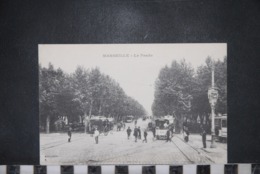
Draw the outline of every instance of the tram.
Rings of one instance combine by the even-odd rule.
[[[217,116],[215,118],[215,133],[218,140],[222,142],[222,141],[225,142],[227,141],[227,114],[223,114],[225,115]]]
[[[166,134],[168,129],[169,128],[165,126],[165,124],[169,125],[169,120],[163,118],[159,118],[155,120],[156,132],[156,139],[166,139]]]

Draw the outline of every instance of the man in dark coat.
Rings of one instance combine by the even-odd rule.
[[[139,128],[135,127],[134,132],[135,142],[137,142],[138,133],[138,129]]]
[[[201,131],[203,145],[203,148],[206,148],[206,131],[204,126],[202,125],[201,124],[201,129],[202,133]]]
[[[71,142],[72,130],[71,126],[70,128],[69,126],[68,133],[68,142]]]
[[[146,142],[147,144],[147,136],[148,134],[146,128],[144,131],[144,138],[143,142]]]
[[[139,125],[138,130],[138,138],[141,139],[141,130]]]
[[[189,130],[187,126],[184,131],[184,138],[185,142],[188,142],[189,140]]]
[[[130,137],[130,135],[132,131],[130,127],[129,126],[127,130],[128,140]]]

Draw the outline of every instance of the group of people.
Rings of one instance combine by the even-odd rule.
[[[133,136],[135,137],[135,141],[136,143],[138,139],[142,139],[141,131],[140,126],[138,128],[135,123],[135,127],[133,131]],[[184,123],[183,128],[184,141],[187,142],[189,141],[189,136],[190,134],[188,126],[185,124]],[[201,125],[201,134],[202,138],[203,148],[206,148],[206,135],[207,135],[205,127]],[[171,138],[173,137],[173,133],[171,129],[167,129],[166,136],[166,142],[170,142],[172,141]],[[93,134],[93,135],[95,139],[95,143],[98,144],[98,138],[100,134],[99,130],[96,127]],[[71,142],[72,133],[72,129],[73,128],[69,127],[68,132],[68,142]],[[146,142],[147,144],[147,136],[148,134],[147,129],[144,129],[143,134],[144,138],[142,142]],[[130,139],[131,134],[132,130],[129,126],[126,131],[127,133],[127,138]],[[155,139],[156,135],[156,129],[154,126],[152,129],[153,136]],[[120,129],[118,129],[116,130],[120,131],[121,127]],[[123,125],[122,126],[123,128]]]
[[[141,130],[139,125],[139,127],[135,126],[133,133],[134,138],[135,136],[135,141],[136,143],[139,138],[140,140],[142,136],[141,135]],[[143,141],[144,142],[148,143],[147,142],[147,136],[148,134],[146,128],[143,133],[144,138]],[[129,126],[126,132],[127,132],[127,138],[129,139],[131,135],[132,130],[131,129]]]
[[[204,148],[208,147],[206,145],[206,136],[207,134],[205,126],[201,125],[200,127],[201,131],[200,135],[202,136],[202,140],[203,148]],[[187,124],[184,123],[183,125],[183,129],[184,141],[187,142],[189,141],[189,136],[190,134],[189,129],[187,125]]]
[[[98,138],[100,134],[100,133],[97,128],[95,128],[94,133],[95,134],[93,134],[95,139],[95,143],[98,144]],[[72,133],[72,129],[73,128],[69,127],[68,132],[68,142],[71,142]]]
[[[135,136],[135,141],[136,143],[138,139],[142,139],[141,136],[142,138],[141,133],[141,131],[140,127],[135,126],[133,133],[134,138]],[[171,142],[171,138],[173,137],[173,133],[171,129],[168,129],[166,133],[166,142]],[[144,129],[143,134],[144,138],[142,142],[146,142],[147,144],[147,136],[148,134],[147,129]],[[126,132],[127,132],[127,138],[130,139],[131,134],[132,130],[129,126]],[[151,130],[153,134],[153,137],[155,140],[156,136],[156,129],[155,127]]]

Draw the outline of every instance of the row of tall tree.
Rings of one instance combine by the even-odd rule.
[[[68,74],[59,69],[54,69],[53,65],[49,64],[48,68],[39,66],[39,89],[40,111],[40,126],[47,132],[52,130],[55,121],[64,116],[68,119],[68,122],[78,121],[80,116],[82,121],[86,117],[90,118],[93,115],[97,116],[97,115],[109,117],[113,117],[118,120],[122,120],[125,116],[129,115],[140,116],[145,115],[145,110],[141,104],[140,104],[134,99],[126,95],[124,91],[117,82],[107,75],[101,73],[98,68],[90,69],[86,69],[78,66],[74,73]]]
[[[188,119],[195,120],[199,117],[201,121],[209,122],[209,117],[211,110],[208,98],[208,90],[211,86],[211,80],[212,64],[214,64],[215,70],[215,85],[219,93],[219,97],[216,106],[215,112],[223,114],[227,112],[227,58],[225,57],[223,61],[213,61],[209,56],[205,61],[206,64],[199,66],[196,71],[189,63],[187,63],[184,58],[181,62],[173,61],[170,67],[166,66],[162,68],[157,79],[155,83],[155,94],[154,101],[152,107],[152,111],[155,116],[173,115],[178,119],[176,120],[179,124],[179,130],[185,118]]]

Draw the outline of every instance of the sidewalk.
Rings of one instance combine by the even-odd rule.
[[[207,134],[206,141],[207,148],[203,148],[202,137],[201,135],[197,134],[190,134],[189,138],[189,142],[186,143],[188,144],[192,147],[207,154],[215,163],[222,163],[227,162],[227,144],[225,143],[215,142],[216,146],[216,148],[210,148],[211,140],[211,136]],[[177,134],[173,135],[175,136],[183,140],[184,140],[183,135],[184,134]]]

